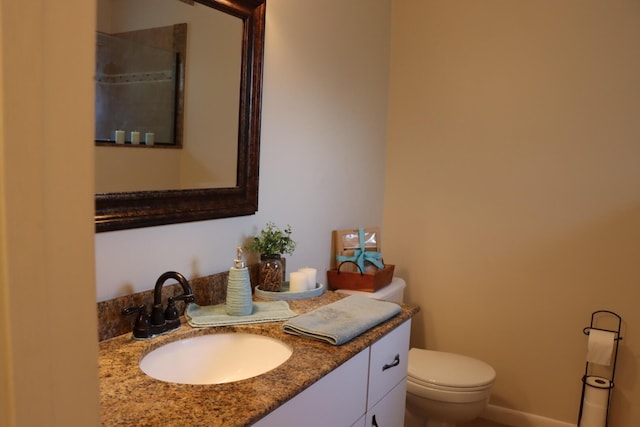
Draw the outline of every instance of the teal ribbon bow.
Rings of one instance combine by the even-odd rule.
[[[357,264],[361,272],[364,272],[364,263],[367,261],[379,268],[383,270],[384,264],[380,261],[382,258],[382,253],[375,251],[365,251],[365,240],[364,227],[359,227],[359,238],[360,248],[355,250],[353,256],[348,256],[336,255],[338,262],[353,262]]]

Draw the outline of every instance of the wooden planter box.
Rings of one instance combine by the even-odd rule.
[[[393,277],[395,265],[385,264],[385,267],[375,272],[354,272],[340,271],[340,267],[345,263],[341,263],[336,269],[327,270],[328,281],[330,288],[334,290],[339,289],[343,289],[370,292],[374,292],[391,283]]]

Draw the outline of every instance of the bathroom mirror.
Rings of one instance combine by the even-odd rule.
[[[148,148],[157,148],[170,146],[181,147],[183,122],[186,56],[188,24],[178,23],[151,28],[149,23],[135,21],[132,26],[116,21],[103,19],[98,22],[99,26],[96,37],[95,110],[95,145],[120,149],[124,147],[137,148],[142,145]],[[230,84],[236,88],[234,99],[230,99],[232,107],[239,91],[241,39],[241,20],[231,17],[237,27],[236,58],[225,58],[223,54],[217,63],[228,63]],[[106,168],[101,170],[97,163],[96,178],[96,192],[101,192],[101,183],[111,179],[108,162],[104,161]],[[198,9],[180,3],[185,18],[208,8]],[[201,38],[211,38],[210,34],[224,34],[226,27],[218,31],[201,34]],[[97,149],[96,161],[108,155],[107,150]],[[226,15],[216,11],[201,21],[203,26],[207,18]],[[198,86],[197,73],[192,78],[192,86]],[[194,64],[206,70],[216,68]],[[145,4],[139,4],[139,9],[144,10]],[[176,18],[164,16],[171,22]],[[123,158],[127,153],[117,152]],[[221,97],[221,103],[229,100]],[[219,56],[211,55],[213,61]]]
[[[144,188],[134,190],[96,193],[96,232],[109,231],[254,214],[258,206],[259,148],[261,109],[262,65],[264,46],[265,0],[172,0],[200,7],[205,6],[238,19],[241,23],[241,39],[239,91],[236,106],[232,108],[237,119],[237,130],[233,147],[236,162],[234,182],[225,187],[171,188],[157,190]],[[213,144],[216,137],[216,128],[205,138],[199,138],[198,144]],[[187,68],[194,55],[211,55],[215,53],[206,51],[190,51],[187,56]],[[207,92],[207,87],[198,87],[196,91],[207,93],[212,99],[216,93]],[[114,150],[140,152],[162,152],[168,150]],[[184,133],[183,146],[190,144],[189,133]],[[189,97],[190,82],[186,81],[185,98]],[[213,117],[221,113],[206,109],[205,113]],[[148,12],[153,15],[153,9]]]

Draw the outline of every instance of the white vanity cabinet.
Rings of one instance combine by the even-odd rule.
[[[411,319],[409,319],[375,343],[362,351],[339,367],[256,423],[255,427],[325,427],[329,426],[342,427],[396,427],[403,426],[408,352]]]
[[[365,427],[395,427],[404,425],[405,398],[406,396],[406,382],[404,379],[392,389],[384,398],[367,411]]]
[[[364,414],[366,408],[367,390],[367,381],[369,357],[369,349],[367,348],[356,355],[327,375],[256,423],[255,427],[295,427],[300,426],[309,427],[350,426]]]
[[[389,427],[402,426],[404,422],[404,415],[406,384],[406,378],[408,367],[408,355],[411,320],[408,320],[370,347],[370,356],[366,423],[366,427]]]

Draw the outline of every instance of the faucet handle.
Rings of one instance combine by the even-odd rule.
[[[123,309],[121,313],[123,315],[129,315],[142,312],[146,312],[146,308],[144,304],[139,306],[134,306],[128,307]]]
[[[141,305],[139,306],[134,306],[126,308],[122,310],[122,315],[130,315],[138,313],[138,316],[136,320],[134,325],[133,332],[134,337],[139,338],[147,338],[151,335],[150,320],[145,305]]]
[[[173,298],[174,301],[183,301],[186,303],[190,303],[195,302],[195,295],[191,294],[183,294]]]

